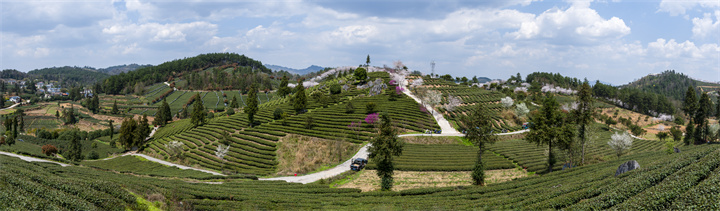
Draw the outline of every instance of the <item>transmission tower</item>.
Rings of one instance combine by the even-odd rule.
[[[435,73],[434,72],[435,64],[434,60],[432,61],[431,62],[431,76],[432,78]]]

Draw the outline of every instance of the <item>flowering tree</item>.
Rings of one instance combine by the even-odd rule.
[[[171,141],[166,144],[165,145],[166,150],[170,156],[175,158],[179,157],[182,153],[184,149],[183,148],[184,143],[177,141]]]
[[[405,90],[401,87],[399,86],[396,86],[395,90],[396,94],[403,94],[401,93]]]
[[[520,117],[524,116],[529,113],[529,109],[527,107],[524,103],[519,103],[521,104],[517,104],[516,109],[516,115]]]
[[[608,142],[608,143],[612,149],[616,151],[617,156],[619,157],[624,154],[625,151],[631,148],[633,140],[627,132],[620,134],[616,133],[611,136],[611,141]]]
[[[365,119],[365,122],[372,125],[378,121],[379,117],[378,113],[370,113],[372,114],[368,114]]]
[[[418,78],[420,79],[416,79],[412,82],[411,87],[415,87],[422,86],[424,81],[423,80],[422,78]]]
[[[431,106],[431,108],[433,108],[438,104],[441,102],[442,94],[442,93],[436,90],[428,90],[426,93],[424,98],[423,101]]]
[[[230,147],[229,144],[226,148],[223,144],[219,144],[216,149],[215,155],[219,158],[222,159],[225,157],[228,152]]]
[[[397,81],[393,79],[394,80],[390,80],[388,83],[391,85],[397,85]]]
[[[425,106],[421,105],[419,105],[421,112],[425,113],[429,113],[428,112]]]
[[[514,103],[514,102],[510,97],[506,97],[501,99],[501,104],[502,102],[503,107],[507,108],[511,107]]]
[[[453,111],[455,107],[459,106],[462,102],[462,100],[458,97],[450,95],[448,97],[448,103],[446,104],[445,105],[446,110],[451,111]]]

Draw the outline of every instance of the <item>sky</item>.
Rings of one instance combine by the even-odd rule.
[[[506,0],[455,1],[407,0],[284,0],[225,1],[219,0],[143,1],[0,0],[0,69],[15,69],[25,72],[35,69],[57,66],[89,66],[99,68],[131,63],[156,65],[168,61],[213,52],[234,52],[271,64],[300,69],[313,65],[328,67],[364,65],[367,54],[371,56],[371,66],[392,65],[394,61],[402,61],[409,69],[431,73],[431,61],[435,61],[435,73],[470,77],[474,76],[506,79],[519,72],[523,77],[532,72],[557,72],[567,76],[601,81],[617,85],[625,84],[646,75],[671,70],[707,81],[720,81],[720,0],[689,1],[671,0],[652,1],[640,0],[570,1]]]

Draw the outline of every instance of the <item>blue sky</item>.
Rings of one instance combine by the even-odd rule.
[[[556,72],[573,77],[605,81],[617,85],[626,83],[646,75],[670,69],[707,81],[720,81],[720,0],[690,1],[646,1],[642,0],[564,1],[511,0],[455,1],[405,0],[350,0],[186,1],[37,1],[1,0],[0,5],[0,69],[16,69],[22,71],[55,66],[91,66],[100,68],[122,64],[156,64],[175,59],[213,52],[233,52],[246,55],[266,63],[298,68],[316,65],[328,67],[357,65],[365,62],[366,55],[370,54],[372,65],[380,66],[400,60],[412,69],[430,73],[430,61],[436,61],[436,73],[456,76],[506,78],[519,72],[524,76],[535,71]]]

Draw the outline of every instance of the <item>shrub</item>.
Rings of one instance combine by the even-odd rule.
[[[51,156],[58,153],[58,149],[54,146],[49,144],[45,144],[47,145],[42,146],[42,153],[48,156]],[[3,140],[2,140],[3,142],[5,141]]]
[[[97,148],[97,142],[93,142],[91,145],[91,148]]]
[[[376,105],[374,102],[368,102],[366,105],[366,113],[368,114],[375,113]]]
[[[305,119],[305,128],[307,129],[311,129],[313,127],[314,121],[312,117],[313,116],[307,116]]]
[[[277,108],[273,113],[273,118],[274,120],[278,120],[282,119],[282,114],[284,113],[282,109],[281,108]]]
[[[330,94],[340,94],[342,91],[342,86],[338,84],[334,84],[330,86]]]
[[[89,159],[94,160],[99,158],[99,154],[97,152],[93,151],[89,153],[88,158]]]
[[[348,102],[346,105],[345,112],[349,114],[354,113],[354,107],[352,103],[353,102]]]

